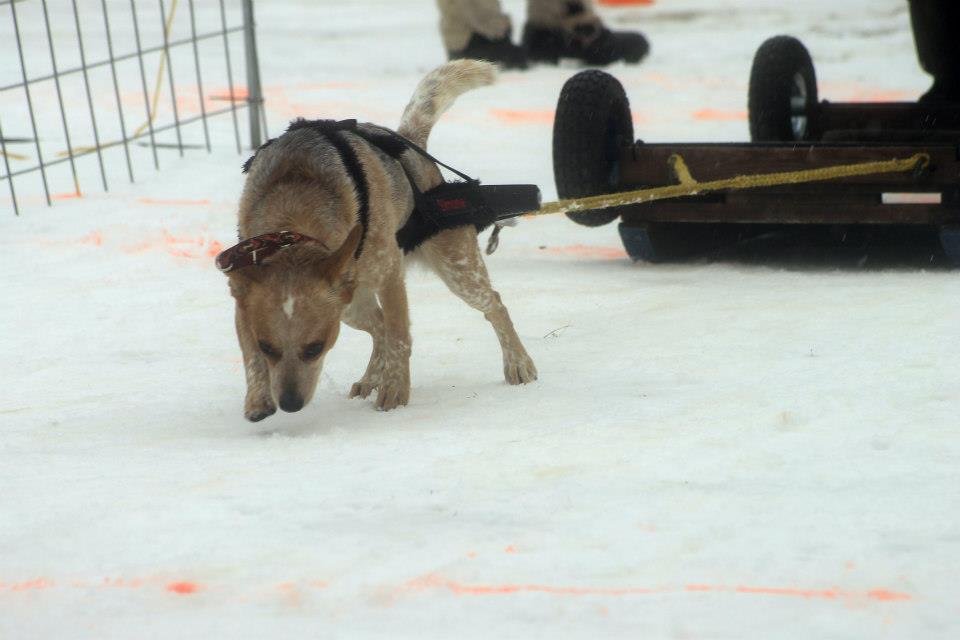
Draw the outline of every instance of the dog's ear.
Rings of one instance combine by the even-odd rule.
[[[355,255],[363,234],[363,227],[358,223],[352,229],[341,246],[331,254],[321,259],[317,265],[317,274],[332,284],[339,284],[341,278]]]
[[[251,286],[260,281],[260,270],[256,268],[245,268],[236,270],[227,273],[229,288],[232,296],[239,301],[247,294]]]

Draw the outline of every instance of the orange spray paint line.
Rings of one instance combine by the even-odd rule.
[[[166,585],[165,589],[170,592],[184,595],[196,593],[201,590],[201,586],[195,583],[186,581],[180,581],[178,582],[173,582]]]
[[[700,121],[745,121],[749,118],[746,111],[724,111],[708,108],[695,111],[692,115],[692,119]]]

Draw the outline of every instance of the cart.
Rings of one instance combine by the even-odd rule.
[[[865,225],[907,230],[934,229],[947,256],[957,266],[960,260],[960,103],[838,103],[819,101],[815,71],[808,51],[796,37],[778,36],[765,41],[754,58],[749,87],[750,143],[678,144],[648,144],[634,138],[628,99],[619,80],[599,70],[586,70],[567,81],[559,98],[553,137],[554,174],[559,197],[567,199],[640,190],[639,194],[661,191],[657,198],[638,198],[635,202],[570,211],[566,215],[581,225],[599,226],[620,218],[619,233],[631,259],[658,262],[697,255],[741,238],[789,225],[816,225],[836,231]],[[668,195],[684,184],[694,185],[682,195]],[[867,172],[836,170],[845,167],[873,167]],[[748,179],[765,176],[780,176],[767,182]]]

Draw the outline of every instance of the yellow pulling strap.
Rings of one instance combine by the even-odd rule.
[[[918,153],[908,158],[869,162],[786,172],[737,176],[732,178],[701,182],[694,179],[680,154],[673,154],[667,159],[680,184],[624,192],[561,200],[545,204],[538,210],[523,215],[535,216],[611,208],[699,194],[722,190],[735,190],[824,181],[838,178],[890,173],[900,173],[924,168],[930,163],[930,156],[926,153]]]

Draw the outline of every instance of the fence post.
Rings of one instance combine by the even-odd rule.
[[[243,12],[246,68],[248,97],[247,97],[251,147],[255,149],[262,144],[261,119],[261,113],[263,102],[259,70],[259,62],[256,44],[253,0],[242,0]]]

